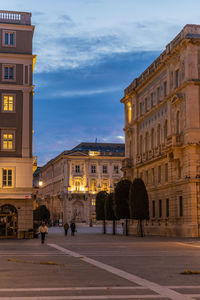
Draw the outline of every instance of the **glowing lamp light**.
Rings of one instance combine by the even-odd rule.
[[[41,179],[39,182],[39,187],[42,187],[43,185],[43,181]]]

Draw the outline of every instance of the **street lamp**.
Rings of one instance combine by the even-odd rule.
[[[39,180],[39,187],[42,187],[43,185],[43,181],[41,180]]]

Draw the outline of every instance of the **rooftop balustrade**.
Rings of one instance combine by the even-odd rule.
[[[14,24],[27,25],[31,25],[31,13],[24,12],[8,11],[0,10],[0,23]]]

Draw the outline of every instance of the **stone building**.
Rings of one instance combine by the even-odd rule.
[[[39,174],[40,179],[43,183],[39,193],[40,203],[46,206],[50,212],[52,222],[56,223],[59,219],[70,222],[73,218],[77,222],[84,222],[88,223],[92,220],[95,221],[95,200],[97,192],[103,190],[110,192],[114,190],[115,184],[119,181],[122,176],[121,169],[125,151],[125,145],[123,144],[95,143],[82,143],[69,151],[65,151],[50,161],[40,169]]]
[[[132,180],[136,177],[142,177],[149,193],[150,218],[145,227],[146,233],[173,236],[186,236],[196,237],[200,235],[200,128],[200,25],[186,25],[183,29],[166,47],[159,57],[137,78],[125,89],[122,101],[125,108],[125,159],[123,163],[123,169],[124,175]],[[136,229],[133,222],[132,231]]]
[[[28,237],[27,233],[29,229],[33,229],[32,176],[32,164],[33,160],[32,153],[32,134],[33,96],[32,73],[36,57],[32,53],[32,40],[35,27],[31,25],[31,14],[25,12],[1,11],[0,12],[0,141],[1,139],[0,148],[0,238],[21,238]]]

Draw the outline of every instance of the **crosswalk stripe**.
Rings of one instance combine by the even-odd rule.
[[[1,300],[87,300],[92,299],[90,300],[113,299],[122,299],[120,300],[129,299],[146,299],[150,298],[151,299],[155,299],[159,298],[160,300],[160,295],[96,295],[94,296],[88,295],[86,296],[42,296],[36,297],[38,296],[31,297],[25,296],[27,297],[0,297]]]

